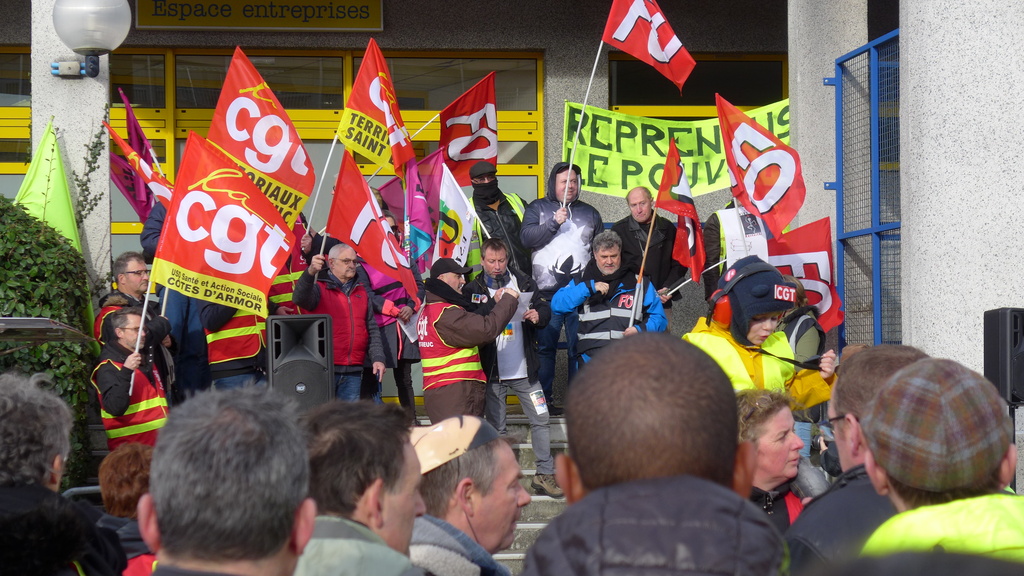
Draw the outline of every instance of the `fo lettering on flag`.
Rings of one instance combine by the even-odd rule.
[[[296,221],[315,184],[315,172],[298,133],[280,102],[240,48],[236,48],[208,134],[208,140],[243,168],[252,181],[278,209],[290,228]]]
[[[397,240],[383,216],[382,211],[361,173],[350,152],[346,149],[343,154],[331,208],[326,225],[327,233],[352,247],[362,259],[379,272],[398,280],[419,306],[417,286],[406,256],[398,246]]]
[[[153,194],[166,208],[170,207],[173,185],[163,175],[154,171],[152,165],[137,151],[116,133],[114,129],[107,123],[103,122],[109,134],[124,154],[124,158],[117,156],[120,162],[124,162],[132,171],[134,175],[141,177],[144,183]],[[112,163],[114,157],[112,152]]]
[[[498,144],[495,87],[494,83],[495,73],[491,72],[469,90],[454,101],[440,113],[440,137],[439,148],[443,151],[445,163],[461,187],[471,185],[469,171],[474,163],[485,160],[497,166]]]
[[[809,303],[817,308],[820,314],[818,321],[826,332],[842,323],[844,319],[844,313],[841,309],[842,304],[833,281],[833,263],[830,219],[826,217],[793,230],[778,237],[768,240],[769,263],[777,268],[784,274],[788,274],[800,279],[804,287]]]
[[[284,218],[237,164],[211,143],[192,132],[186,144],[178,174],[178,182],[156,253],[151,275],[153,281],[189,296],[251,312],[264,317],[269,315],[267,294],[277,273],[288,259],[294,239]]]
[[[415,158],[410,137],[405,127],[398,106],[396,92],[385,60],[376,42],[371,37],[337,129],[338,137],[347,149],[358,152],[378,165],[384,164],[390,158],[396,174],[404,179],[405,163]]]
[[[781,236],[785,228],[794,218],[803,204],[806,192],[799,156],[795,150],[782,142],[773,134],[720,96],[716,94],[717,107],[733,196],[752,214],[758,215],[765,223],[775,237]]]
[[[475,211],[469,204],[458,183],[448,168],[444,165],[440,196],[440,219],[438,224],[434,255],[435,262],[438,258],[451,258],[457,261],[461,267],[465,265],[470,248],[470,243],[477,217]]]
[[[699,281],[705,262],[705,254],[700,221],[693,200],[687,177],[674,139],[670,139],[668,152],[661,182],[655,204],[657,208],[665,209],[677,215],[677,231],[672,256],[676,260],[689,269],[694,280]]]
[[[677,86],[680,90],[695,66],[695,61],[682,44],[667,22],[658,4],[653,0],[614,0],[603,36],[603,41],[614,47],[624,51],[653,67]]]

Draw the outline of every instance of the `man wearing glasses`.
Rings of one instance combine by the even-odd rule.
[[[136,352],[136,342],[146,343],[147,338],[161,338],[169,332],[169,321],[158,316],[143,325],[141,307],[125,307],[110,313],[104,322],[109,322],[114,337],[104,343],[98,364],[92,375],[92,384],[96,389],[109,448],[113,452],[119,445],[134,442],[155,446],[158,430],[166,421],[167,403],[162,379],[140,347]]]
[[[378,327],[366,288],[356,277],[357,261],[356,251],[346,244],[340,243],[330,249],[328,258],[318,254],[312,257],[307,273],[302,275],[295,285],[293,300],[300,308],[313,314],[329,314],[332,318],[332,331],[335,372],[335,394],[338,399],[355,402],[359,400],[364,361],[369,357],[373,373],[379,381],[385,373],[385,357]],[[327,277],[317,281],[317,275],[326,265],[328,269]]]
[[[114,328],[110,322],[110,315],[120,309],[127,307],[142,307],[149,287],[149,273],[143,255],[137,252],[124,252],[112,264],[112,272],[116,281],[116,288],[100,299],[100,310],[94,323],[94,335],[102,345],[116,339]],[[170,335],[170,325],[167,319],[159,316],[156,302],[151,302],[146,309],[146,324],[151,337],[140,350],[145,354],[147,362],[155,367],[165,387],[171,390],[173,381],[170,367],[174,365],[171,356],[172,339]],[[150,326],[151,321],[160,324]],[[167,328],[163,330],[162,325],[166,324]],[[133,341],[131,349],[135,348]]]

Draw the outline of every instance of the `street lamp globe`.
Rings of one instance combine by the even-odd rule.
[[[96,64],[95,70],[98,74],[98,56],[106,54],[117,48],[125,39],[131,27],[131,10],[127,0],[56,0],[53,9],[53,23],[56,33],[63,43],[75,52],[87,56],[87,69],[91,59]],[[96,76],[90,71],[89,76]]]

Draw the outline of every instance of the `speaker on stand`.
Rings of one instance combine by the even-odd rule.
[[[269,362],[268,382],[271,389],[296,401],[302,411],[334,399],[333,355],[331,337],[331,319],[329,315],[287,315],[270,317],[267,321],[267,342]]]
[[[1016,410],[1024,401],[1024,308],[1000,308],[984,311],[984,376],[996,385],[998,392],[1007,402],[1015,437],[1016,433]],[[1016,490],[1016,480],[1010,486]]]

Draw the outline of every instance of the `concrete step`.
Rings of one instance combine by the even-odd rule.
[[[526,469],[536,469],[536,460],[531,443],[514,443],[512,446],[513,451],[516,455],[521,468]],[[568,451],[567,443],[563,442],[556,442],[552,441],[550,445],[551,453],[553,458]]]
[[[520,552],[524,553],[535,543],[543,529],[547,526],[547,522],[535,523],[528,523],[520,522],[517,526],[515,533],[515,538],[513,544],[507,549],[500,552]]]
[[[509,414],[506,420],[506,431],[509,436],[515,438],[519,438],[523,442],[529,442],[532,437],[528,418],[524,415],[513,415]],[[554,417],[549,419],[549,430],[551,442],[567,442],[567,437],[565,417]]]
[[[520,518],[520,523],[545,523],[556,517],[565,510],[567,504],[564,498],[557,499],[546,496],[542,496],[532,495],[531,502],[522,510]]]
[[[525,552],[501,552],[494,555],[495,560],[507,567],[513,575],[518,575],[523,571],[524,567]]]

